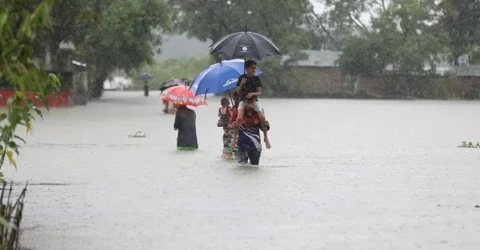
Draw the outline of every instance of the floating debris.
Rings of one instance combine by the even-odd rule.
[[[146,138],[147,136],[148,135],[144,132],[140,131],[137,131],[133,134],[129,134],[128,137],[133,138]]]
[[[468,141],[470,142],[464,141],[462,141],[461,145],[457,147],[462,148],[480,148],[480,144],[479,142],[475,143]]]

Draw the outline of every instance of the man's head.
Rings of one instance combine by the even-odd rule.
[[[254,112],[254,102],[251,100],[245,100],[245,113],[247,116],[251,116]]]
[[[245,63],[245,68],[247,75],[252,76],[256,73],[257,65],[257,63],[253,60],[247,60]]]

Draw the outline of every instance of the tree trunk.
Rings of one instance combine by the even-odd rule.
[[[103,94],[104,87],[103,84],[106,78],[107,77],[96,77],[92,83],[90,88],[89,89],[90,98],[96,99],[100,98]]]
[[[459,64],[459,58],[462,54],[460,50],[456,48],[452,48],[453,64],[456,66],[460,65]]]

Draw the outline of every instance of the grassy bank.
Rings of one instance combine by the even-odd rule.
[[[209,66],[213,62],[210,56],[206,55],[205,56],[193,57],[188,58],[170,59],[155,63],[155,64],[146,66],[141,69],[140,72],[144,72],[153,75],[153,79],[149,81],[150,89],[159,89],[160,85],[165,81],[173,78],[177,78],[177,79],[185,77],[192,78],[192,79],[200,72]],[[134,89],[143,89],[143,81],[134,80]]]

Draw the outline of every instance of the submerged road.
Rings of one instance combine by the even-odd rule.
[[[24,214],[22,239],[23,247],[36,250],[105,249],[331,249],[345,250],[352,249],[436,249],[478,249],[480,241],[480,204],[480,150],[455,148],[463,140],[480,140],[479,102],[308,100],[261,99],[272,126],[271,135],[273,149],[264,151],[260,168],[245,168],[221,159],[221,130],[216,127],[219,98],[212,98],[208,107],[197,107],[197,126],[200,148],[197,152],[176,152],[172,115],[164,115],[157,92],[145,99],[140,92],[107,92],[101,101],[91,103],[87,106],[53,110],[34,125],[33,134],[27,137],[28,144],[22,149],[17,171],[6,166],[6,175],[21,183],[30,182]],[[126,136],[139,130],[148,134],[148,138],[130,138]]]

